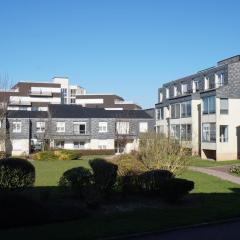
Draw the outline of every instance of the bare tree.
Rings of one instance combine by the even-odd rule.
[[[10,90],[11,84],[9,78],[7,74],[4,74],[0,75],[0,151],[5,154],[1,154],[4,155],[6,154],[8,145],[9,137],[8,127],[7,116],[7,112],[9,104]]]
[[[182,173],[188,165],[189,159],[186,152],[186,149],[183,148],[179,142],[173,139],[164,137],[164,135],[158,134],[152,132],[150,133],[145,133],[140,135],[139,150],[141,155],[142,161],[148,169],[162,169],[171,171],[175,175]]]

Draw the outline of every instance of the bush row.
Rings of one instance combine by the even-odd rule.
[[[82,156],[97,155],[112,155],[114,154],[114,150],[69,150],[61,149],[63,150],[56,149],[55,150],[47,151],[43,151],[32,154],[32,159],[35,160],[75,160],[81,158]]]
[[[108,198],[115,189],[124,195],[135,193],[151,195],[163,197],[165,199],[172,202],[181,200],[186,195],[194,188],[194,182],[183,179],[174,178],[172,173],[166,170],[155,170],[143,172],[138,171],[137,174],[134,170],[124,171],[123,175],[117,175],[119,166],[117,165],[102,159],[97,159],[90,161],[91,170],[81,167],[71,169],[66,171],[61,178],[58,185],[65,187],[69,187],[76,192],[89,204],[96,204],[102,198]]]

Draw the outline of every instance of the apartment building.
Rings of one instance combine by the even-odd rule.
[[[9,110],[7,116],[7,120],[1,127],[8,130],[8,139],[6,142],[5,148],[8,153],[14,155],[28,155],[33,148],[47,142],[51,148],[76,149],[110,149],[119,152],[129,152],[138,148],[138,139],[140,133],[149,131],[154,129],[154,119],[143,110],[106,110],[102,108],[88,108],[76,105],[56,104],[50,104],[47,112],[43,111]]]
[[[157,132],[176,139],[180,141],[183,146],[192,149],[192,153],[200,155],[203,159],[228,160],[238,159],[240,156],[240,119],[239,115],[240,111],[240,56],[235,56],[218,62],[216,66],[210,68],[165,84],[158,90],[158,102],[155,106],[156,122],[155,128]]]
[[[80,86],[76,85],[70,85],[69,79],[65,77],[54,77],[51,82],[19,82],[13,86],[10,90],[6,91],[0,91],[0,102],[7,104],[9,110],[47,111],[47,106],[50,104],[75,104],[80,105],[85,107],[113,109],[118,110],[136,110],[142,108],[135,103],[126,101],[121,97],[114,94],[87,94],[86,89]]]

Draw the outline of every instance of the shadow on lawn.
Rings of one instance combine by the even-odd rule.
[[[36,225],[63,221],[67,221],[79,219],[83,220],[90,219],[94,216],[94,219],[104,219],[107,217],[111,217],[114,223],[114,216],[120,216],[129,222],[131,226],[132,221],[141,225],[148,219],[148,225],[152,220],[153,227],[156,221],[161,225],[172,226],[213,220],[240,216],[240,188],[232,188],[230,193],[192,193],[181,202],[173,205],[167,204],[161,200],[152,196],[147,198],[139,195],[131,196],[114,195],[110,200],[103,202],[99,208],[91,208],[84,203],[78,195],[65,188],[59,187],[34,187],[36,188],[27,189],[20,191],[2,192],[0,195],[0,228],[11,228],[15,227]],[[107,214],[101,209],[109,209]],[[144,218],[139,216],[140,213],[144,214]]]

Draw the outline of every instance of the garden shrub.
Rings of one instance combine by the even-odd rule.
[[[230,172],[231,173],[239,175],[240,173],[240,165],[235,165],[231,166],[229,170]]]
[[[130,193],[136,193],[140,191],[140,187],[139,174],[135,173],[136,172],[132,172],[128,171],[130,172],[125,172],[125,175],[118,176],[117,179],[117,186],[118,190],[124,194],[124,195]]]
[[[62,149],[64,150],[60,150],[44,151],[38,152],[32,155],[32,159],[35,160],[41,160],[45,161],[52,160],[75,160],[80,158],[81,156],[80,152],[77,150],[66,150]]]
[[[176,178],[172,178],[165,182],[162,187],[162,194],[165,200],[169,201],[170,202],[176,202],[180,200],[185,196],[192,190],[194,189],[194,183],[195,182],[184,179]]]
[[[129,173],[132,173],[139,174],[146,171],[147,169],[143,164],[143,163],[136,159],[135,156],[134,156],[130,154],[124,154],[117,156],[111,161],[118,166],[118,175],[121,176],[129,175]]]
[[[0,189],[3,190],[20,188],[31,187],[34,185],[35,179],[35,169],[33,165],[28,161],[24,159],[16,158],[5,158],[7,159],[0,160]]]
[[[174,174],[167,170],[152,170],[142,173],[139,177],[139,178],[141,185],[141,189],[146,192],[149,193],[155,193],[161,191],[162,186],[166,183],[166,181],[172,178]]]
[[[65,187],[69,187],[73,189],[75,191],[81,194],[82,194],[83,188],[92,184],[92,181],[93,177],[91,172],[89,169],[82,167],[77,167],[75,168],[70,169],[66,171],[65,171],[59,181],[59,186]]]
[[[115,154],[115,150],[113,149],[94,149],[90,150],[92,149],[88,150],[87,149],[85,150],[79,150],[80,154],[83,156],[98,155],[113,155]]]
[[[40,152],[39,152],[32,154],[32,159],[35,160],[45,161],[52,160],[57,160],[57,156],[55,155],[53,151],[42,151]]]
[[[116,181],[117,175],[118,166],[114,164],[103,159],[95,159],[90,161],[89,162],[89,163],[92,169],[93,173],[94,182],[96,186],[104,196],[108,196],[111,192]]]
[[[88,207],[95,208],[99,205],[102,199],[102,195],[99,189],[95,184],[93,184],[83,187],[82,192],[82,196],[84,200],[84,201]]]
[[[56,150],[54,151],[54,155],[55,155],[57,159],[62,160],[75,160],[80,158],[81,156],[80,152],[77,150]]]

